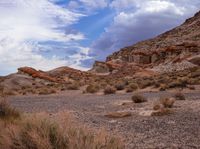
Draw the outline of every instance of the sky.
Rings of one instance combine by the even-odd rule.
[[[66,66],[82,70],[87,70],[92,67],[92,65],[95,60],[99,60],[103,61],[110,54],[122,48],[133,44],[139,41],[148,39],[153,37],[177,26],[183,23],[185,19],[192,16],[198,11],[200,10],[200,0],[0,0],[0,71],[0,75],[5,75],[16,72],[18,67],[28,66],[43,70],[49,70],[57,67]]]

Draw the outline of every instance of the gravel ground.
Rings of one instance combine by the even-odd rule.
[[[22,111],[31,113],[42,112],[47,112],[53,114],[64,110],[72,112],[75,117],[81,122],[95,129],[103,128],[114,134],[120,134],[126,143],[126,148],[151,149],[157,148],[158,149],[172,149],[170,148],[179,149],[200,149],[200,93],[186,93],[186,101],[176,101],[172,114],[160,117],[154,117],[140,114],[146,112],[151,111],[154,102],[161,96],[171,96],[171,93],[165,92],[154,92],[142,93],[148,98],[148,102],[139,104],[130,104],[123,106],[120,103],[130,101],[132,94],[99,95],[84,95],[77,91],[68,91],[61,94],[41,96],[20,96],[10,97],[9,100],[12,105]],[[131,117],[116,119],[106,118],[104,114],[117,111],[128,111],[132,113]]]

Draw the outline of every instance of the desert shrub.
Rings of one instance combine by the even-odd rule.
[[[174,112],[171,110],[171,109],[175,101],[176,100],[172,98],[168,98],[166,97],[164,98],[159,98],[161,99],[157,101],[155,102],[154,102],[153,106],[153,110],[154,110],[151,114],[151,116],[161,116],[168,115]]]
[[[39,91],[40,96],[41,95],[45,95],[49,94],[49,92],[47,88],[40,88]]]
[[[18,122],[19,123],[12,124],[11,123],[12,127],[3,127],[3,125],[0,125],[2,132],[0,135],[1,138],[0,143],[0,148],[24,149],[98,149],[102,148],[107,149],[113,149],[117,148],[120,149],[124,148],[124,146],[119,139],[110,136],[104,133],[98,133],[96,134],[80,126],[77,126],[73,123],[68,120],[62,120],[62,122],[58,121],[56,122],[52,120],[46,118],[38,117],[34,117],[29,115],[29,118],[23,117],[22,121]]]
[[[10,119],[15,118],[13,119],[17,118],[21,117],[20,116],[19,110],[18,112],[15,108],[12,108],[5,99],[1,99],[0,102],[0,119]]]
[[[163,97],[165,98],[160,98],[160,102],[164,107],[165,108],[172,108],[175,102],[175,99],[173,98]]]
[[[126,92],[132,92],[138,89],[138,85],[136,83],[132,83],[127,87]]]
[[[72,83],[71,85],[70,83],[67,87],[68,90],[79,90],[79,86],[80,87],[78,83]]]
[[[174,96],[176,99],[177,100],[185,100],[185,97],[183,93],[179,92],[174,95]]]
[[[143,96],[139,94],[136,94],[132,96],[132,100],[134,103],[138,103],[147,102],[147,99]]]
[[[16,95],[16,92],[12,90],[8,89],[4,89],[3,91],[3,95],[7,96],[11,96]]]
[[[39,90],[39,94],[41,95],[45,95],[52,94],[56,93],[56,90],[54,89],[42,88],[40,89]],[[33,93],[33,92],[32,91],[32,93]]]
[[[118,82],[115,86],[116,89],[119,90],[124,90],[125,86],[126,86],[125,82]]]
[[[151,116],[162,116],[171,114],[174,112],[170,109],[166,108],[162,108],[158,109],[158,110],[151,113]]]
[[[99,91],[99,86],[95,84],[94,84],[87,86],[86,91],[88,93],[95,93]]]
[[[187,81],[187,83],[191,85],[195,85],[199,84],[200,80],[199,82],[200,79],[198,78],[189,78]]]
[[[138,83],[140,89],[143,89],[150,86],[154,85],[154,81],[149,79],[145,79],[143,80]]]
[[[164,106],[158,102],[155,102],[153,106],[153,110],[158,110],[162,108]]]
[[[115,88],[111,86],[107,86],[104,90],[104,94],[113,94],[117,91],[116,90]]]
[[[166,84],[161,84],[160,87],[159,91],[160,89],[160,91],[164,91],[169,88],[168,87]]]
[[[172,82],[168,84],[168,87],[171,88],[183,88],[187,86],[187,83],[184,81],[179,79],[179,80],[172,81]]]

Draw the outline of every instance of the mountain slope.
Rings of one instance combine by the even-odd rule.
[[[158,61],[160,61],[160,62],[165,59],[168,59],[167,55],[169,55],[169,57],[174,57],[174,58],[178,55],[180,55],[185,52],[184,56],[190,55],[194,55],[199,54],[200,50],[200,10],[199,12],[195,14],[192,18],[186,20],[182,25],[177,27],[158,36],[152,39],[146,40],[133,45],[128,47],[123,48],[119,51],[112,54],[112,55],[108,56],[106,61],[112,61],[118,59],[119,59],[126,62],[133,62],[145,64],[154,63]]]

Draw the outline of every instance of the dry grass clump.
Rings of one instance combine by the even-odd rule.
[[[154,103],[153,110],[156,110],[150,115],[155,116],[162,116],[171,114],[173,111],[171,109],[173,106],[175,102],[175,99],[173,98],[169,98],[165,97],[163,98],[162,98],[158,101]]]
[[[151,113],[151,116],[161,116],[168,115],[173,113],[174,112],[170,110],[172,109],[164,108],[160,108],[160,109]]]
[[[127,87],[126,92],[132,92],[138,89],[138,85],[136,83],[132,83]]]
[[[12,108],[5,99],[1,99],[0,102],[0,119],[5,119],[3,120],[7,119],[6,120],[19,118],[20,116],[19,110],[18,112],[15,108]]]
[[[128,117],[132,115],[131,112],[113,112],[106,114],[105,117],[112,118],[121,118]]]
[[[115,86],[116,89],[119,90],[124,90],[126,85],[128,84],[124,81],[120,81],[122,82],[118,82]]]
[[[92,85],[87,86],[86,91],[88,93],[95,93],[99,91],[99,86],[95,84],[90,84]]]
[[[107,94],[105,95],[110,94],[115,94],[116,93],[116,89],[115,88],[111,86],[107,86],[104,90],[104,94]]]
[[[132,96],[132,101],[135,103],[140,103],[147,102],[147,99],[143,96],[139,94],[136,94]]]
[[[177,100],[185,100],[186,99],[183,93],[179,92],[174,95],[174,96],[176,99]]]
[[[45,88],[40,88],[38,94],[41,95],[45,95],[52,94],[56,93],[56,90],[55,89]],[[32,91],[32,93],[33,93],[33,92]]]
[[[142,89],[146,88],[155,84],[155,82],[153,80],[149,79],[143,79],[139,81],[138,84],[140,89]]]
[[[112,137],[104,133],[96,133],[80,126],[76,126],[72,121],[66,120],[65,114],[61,119],[63,120],[55,120],[58,122],[46,118],[49,117],[45,114],[43,118],[41,115],[37,116],[32,116],[30,115],[25,117],[20,121],[16,123],[12,123],[5,126],[1,125],[2,121],[0,121],[0,148],[21,149],[98,149],[102,148],[107,149],[113,149],[117,148],[120,149],[124,148],[120,140]]]
[[[175,99],[174,98],[170,98],[164,97],[166,98],[162,98],[161,97],[160,102],[164,107],[165,108],[172,108],[174,103],[175,103]]]
[[[67,87],[68,90],[79,90],[80,85],[77,83],[71,83],[73,84],[69,84]]]

